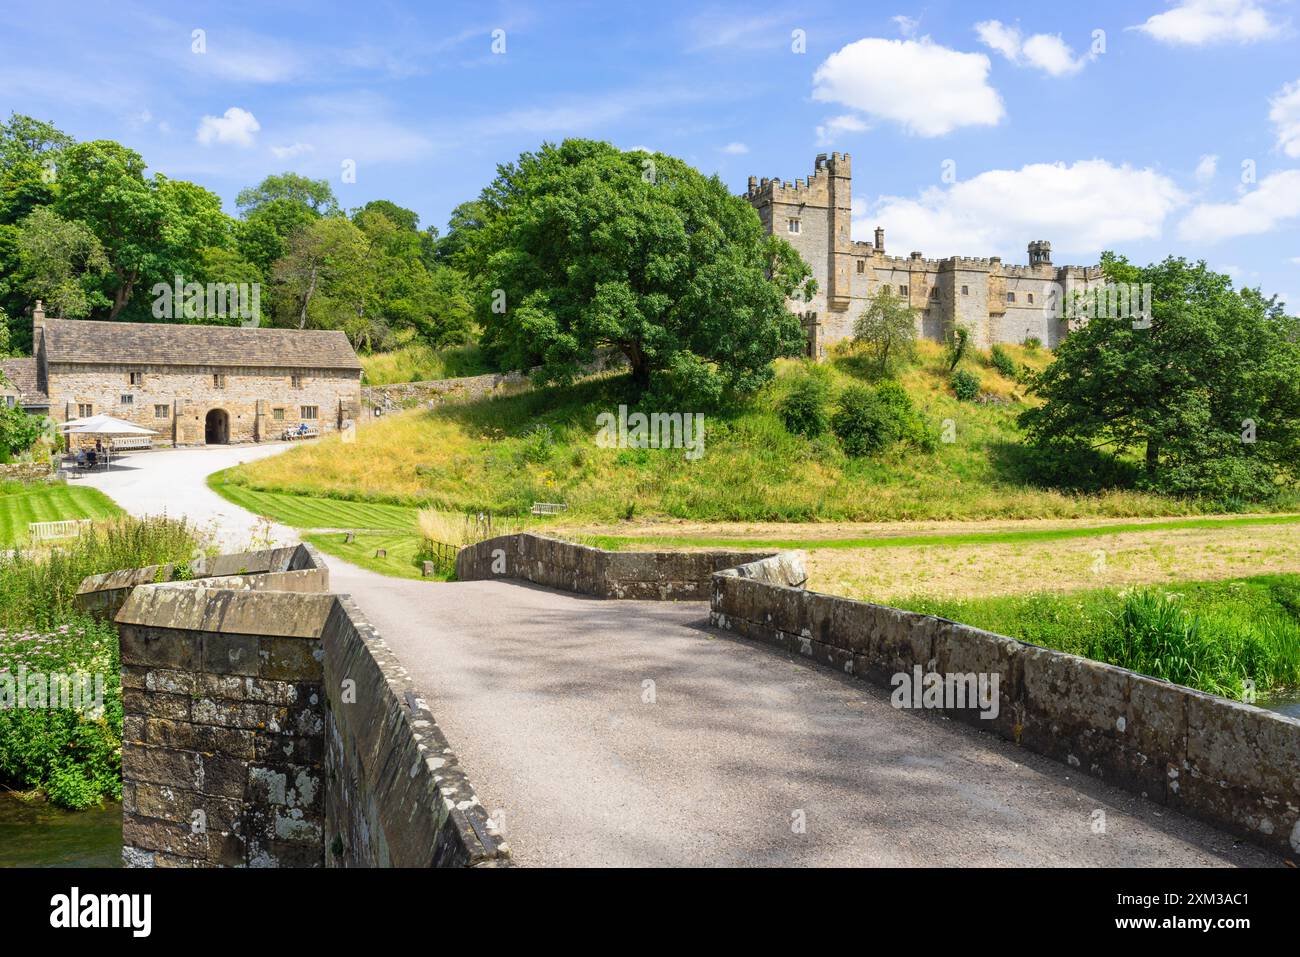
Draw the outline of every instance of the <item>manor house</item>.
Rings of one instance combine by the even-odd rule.
[[[749,176],[746,198],[757,210],[767,232],[788,240],[812,268],[819,288],[812,302],[791,301],[791,307],[800,314],[808,339],[808,355],[821,358],[830,344],[849,337],[869,298],[885,287],[905,301],[918,317],[918,336],[943,342],[957,325],[969,329],[974,346],[985,349],[994,343],[1020,343],[1031,337],[1054,348],[1069,329],[1062,307],[1075,293],[1104,283],[1101,266],[1057,266],[1052,263],[1050,242],[1038,240],[1028,243],[1028,265],[1004,265],[999,257],[927,259],[918,251],[903,257],[886,254],[884,228],[876,227],[873,242],[851,240],[851,162],[849,154],[817,155],[813,176],[790,183]]]
[[[46,318],[39,301],[33,313],[33,359],[6,360],[2,372],[12,385],[0,388],[0,401],[6,401],[5,391],[29,412],[49,414],[57,423],[103,413],[156,431],[155,444],[179,446],[277,440],[289,429],[304,423],[324,433],[359,421],[361,364],[343,332],[157,323],[130,323]]]

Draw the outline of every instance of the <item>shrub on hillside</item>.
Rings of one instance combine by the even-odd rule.
[[[1025,339],[1023,344],[1026,349],[1031,352],[1037,351],[1042,345],[1041,339],[1035,336],[1030,336]]]
[[[955,397],[961,401],[973,401],[980,392],[980,380],[972,373],[966,370],[958,370],[951,376],[951,383]]]
[[[824,378],[808,373],[797,378],[789,392],[779,405],[778,409],[787,430],[792,433],[812,437],[824,434],[830,426],[828,406],[829,398],[829,388]]]
[[[993,344],[990,357],[993,367],[1005,378],[1013,380],[1017,378],[1017,368],[1015,362],[1006,350],[1000,344]]]
[[[896,442],[905,441],[924,451],[932,451],[937,445],[937,438],[916,410],[904,388],[895,382],[885,382],[875,389],[863,386],[852,386],[841,393],[837,410],[831,420],[831,427],[846,454],[855,457],[877,454]]]
[[[954,370],[965,356],[969,345],[969,331],[963,327],[956,327],[948,338],[948,371]]]

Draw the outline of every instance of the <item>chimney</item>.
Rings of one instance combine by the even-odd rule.
[[[45,314],[42,300],[37,300],[32,312],[33,326],[43,325],[45,321]]]
[[[875,236],[875,247],[877,251],[883,253],[885,249],[885,232],[883,228],[878,226],[876,227],[874,232]]]

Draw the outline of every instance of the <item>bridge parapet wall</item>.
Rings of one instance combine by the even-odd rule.
[[[428,708],[382,640],[347,597],[328,593],[328,570],[313,547],[304,546],[207,559],[183,569],[186,576],[205,573],[212,577],[169,582],[180,571],[171,566],[114,573],[84,581],[77,602],[88,613],[113,612],[122,644],[124,860],[125,866],[467,866],[509,863],[509,849],[486,814]]]
[[[713,575],[711,601],[711,623],[879,685],[896,688],[898,675],[999,675],[996,717],[984,718],[976,707],[941,708],[943,713],[1132,792],[1246,838],[1293,861],[1300,861],[1300,720],[1141,675],[1125,669],[1041,647],[937,617],[803,590],[780,566],[782,555]]]
[[[548,587],[604,598],[647,600],[708,600],[711,576],[717,571],[768,557],[771,553],[713,551],[705,552],[615,552],[528,533],[521,533],[496,537],[462,549],[457,558],[457,578],[462,581],[507,578],[523,580]]]

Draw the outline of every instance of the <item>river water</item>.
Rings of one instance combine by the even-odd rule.
[[[45,803],[25,801],[9,792],[0,791],[0,867],[119,867],[122,839],[122,812],[120,803],[108,803],[105,807],[76,812],[62,810]]]

